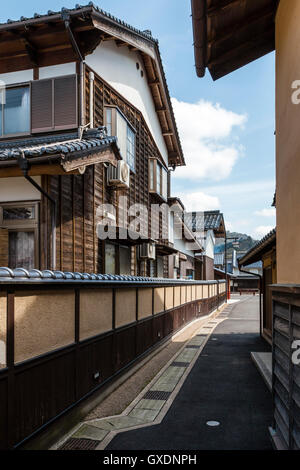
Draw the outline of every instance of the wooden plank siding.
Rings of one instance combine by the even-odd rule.
[[[150,157],[156,158],[163,163],[162,158],[148,127],[140,111],[131,104],[95,73],[94,92],[94,127],[104,126],[104,109],[106,105],[118,107],[136,131],[136,171],[130,175],[130,190],[115,190],[106,186],[106,168],[101,163],[87,168],[84,175],[48,175],[43,177],[42,186],[57,200],[57,231],[56,238],[57,260],[56,268],[63,271],[94,272],[104,272],[105,266],[103,261],[104,243],[98,240],[96,233],[96,211],[100,204],[113,204],[117,212],[117,216],[122,214],[121,220],[125,220],[126,207],[122,207],[121,196],[127,196],[127,209],[134,204],[141,204],[148,208],[148,236],[151,236],[151,224],[160,227],[160,236],[162,232],[162,218],[159,214],[151,219],[151,203],[156,202],[148,192],[148,162]],[[51,252],[51,231],[50,204],[43,197],[41,205],[41,244],[40,269],[46,269],[50,266]],[[85,122],[89,123],[89,74],[91,70],[86,65],[85,72],[84,102]],[[165,263],[165,275],[168,276],[167,263]]]

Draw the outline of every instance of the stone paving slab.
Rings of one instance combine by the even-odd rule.
[[[143,419],[139,419],[138,417],[130,416],[117,416],[109,418],[108,418],[104,420],[103,419],[92,421],[91,420],[90,424],[101,429],[108,431],[112,431],[124,428],[127,428],[141,424],[143,424]]]
[[[155,410],[160,410],[165,403],[165,401],[163,400],[151,400],[143,399],[139,401],[139,402],[135,407],[136,409]]]
[[[149,410],[134,408],[128,415],[137,418],[138,418],[143,421],[143,423],[154,421],[157,416],[158,415],[160,410]]]
[[[108,431],[102,430],[94,426],[90,425],[82,425],[78,430],[72,437],[75,438],[101,440],[108,434]]]

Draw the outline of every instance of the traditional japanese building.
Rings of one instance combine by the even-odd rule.
[[[276,101],[276,245],[276,268],[272,255],[266,281],[265,302],[269,303],[268,310],[272,309],[272,316],[265,328],[270,331],[272,320],[273,350],[273,384],[274,427],[271,433],[273,441],[277,448],[300,449],[299,435],[300,423],[299,417],[300,401],[299,370],[292,360],[293,350],[290,346],[299,339],[300,260],[299,237],[300,213],[300,188],[299,184],[300,166],[299,154],[300,140],[298,120],[299,116],[299,79],[300,75],[299,40],[300,1],[296,0],[192,0],[192,10],[196,72],[199,77],[203,77],[207,68],[214,81],[275,50],[276,60]],[[286,395],[282,394],[279,390],[285,390]]]
[[[185,164],[161,59],[158,44],[149,31],[139,31],[90,4],[34,17],[9,20],[0,26],[0,69],[1,91],[0,150],[0,265],[4,266],[69,271],[162,276],[168,277],[168,256],[175,252],[163,230],[167,223],[159,210],[151,214],[151,204],[168,203],[171,168]],[[103,236],[107,226],[112,226],[110,238]],[[134,224],[132,220],[137,213],[139,221]]]
[[[200,240],[204,248],[203,252],[198,254],[197,258],[202,264],[202,272],[201,279],[210,280],[214,279],[214,256],[215,242],[216,238],[225,238],[226,234],[223,214],[218,209],[213,211],[195,212],[190,212],[185,214],[185,222],[197,239]]]
[[[243,256],[239,260],[239,265],[242,270],[250,271],[252,266],[258,262],[262,263],[262,287],[263,300],[262,307],[261,330],[263,336],[268,342],[272,342],[272,294],[268,286],[277,282],[276,259],[276,229],[274,229],[258,242]]]

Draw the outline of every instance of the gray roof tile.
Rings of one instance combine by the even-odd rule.
[[[206,211],[202,212],[195,212],[185,213],[184,218],[186,224],[191,230],[195,232],[205,230],[218,230],[223,220],[223,214],[218,211]]]
[[[81,141],[78,137],[78,133],[68,133],[39,137],[32,137],[25,139],[2,142],[0,144],[0,161],[15,159],[24,153],[25,157],[35,157],[50,154],[71,154],[74,152],[83,151],[98,147],[106,147],[114,144],[117,145],[117,137],[107,137],[104,127],[96,129],[89,129],[84,132]]]
[[[104,11],[92,2],[87,3],[89,4],[84,5],[76,4],[74,8],[70,8],[62,7],[60,11],[56,11],[48,10],[48,12],[43,14],[35,13],[33,14],[32,18],[29,18],[22,16],[18,19],[8,19],[6,22],[0,23],[0,25],[17,23],[30,20],[31,19],[41,18],[49,16],[56,15],[62,12],[76,12],[76,10],[87,9],[88,7],[91,11],[93,10],[123,26],[132,31],[140,35],[153,42],[157,43],[158,41],[152,37],[150,30],[145,30],[143,31],[138,29],[115,17],[109,13]]]

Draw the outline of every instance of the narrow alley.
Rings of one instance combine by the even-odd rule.
[[[241,297],[236,296],[237,301],[228,305],[219,316],[225,319],[216,327],[161,424],[121,433],[116,436],[105,449],[108,450],[190,449],[209,450],[272,450],[268,429],[272,422],[272,403],[270,393],[250,357],[250,353],[254,351],[264,352],[270,349],[265,341],[259,337],[258,296]],[[207,426],[208,421],[218,421],[219,426]]]

